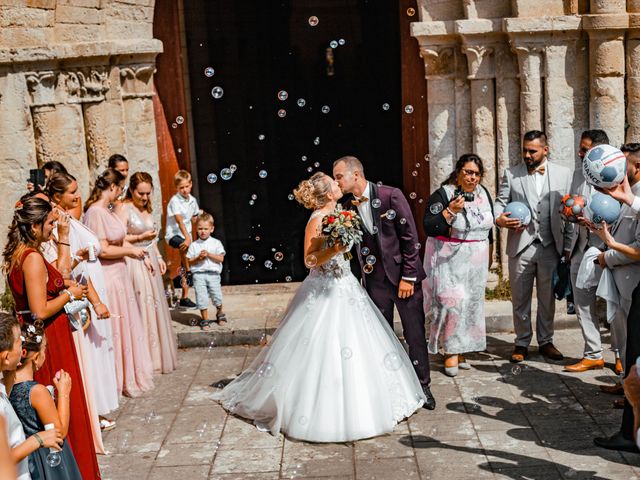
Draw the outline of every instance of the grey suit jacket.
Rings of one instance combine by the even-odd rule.
[[[605,253],[605,261],[608,267],[612,271],[616,285],[620,294],[627,299],[631,299],[633,291],[640,281],[640,267],[638,262],[619,252],[614,250],[607,250]],[[612,225],[611,230],[612,234],[616,241],[632,246],[636,248],[640,248],[640,223],[637,215],[626,203],[622,208],[618,220]],[[637,196],[640,194],[640,181],[632,186],[633,193]]]
[[[528,179],[529,175],[525,163],[521,163],[505,170],[495,203],[495,218],[502,214],[507,204],[514,201],[522,202],[528,206],[532,215],[532,220],[528,227],[522,232],[508,231],[507,239],[506,252],[509,257],[516,257],[535,240],[535,222],[538,221],[537,204],[532,204],[537,195],[532,184]],[[551,226],[551,230],[557,252],[562,255],[564,239],[563,235],[564,223],[559,213],[560,202],[563,196],[569,192],[572,178],[570,170],[563,166],[547,161],[547,174],[545,179],[548,183],[548,189]]]

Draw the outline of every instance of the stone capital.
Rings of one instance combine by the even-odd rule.
[[[156,71],[155,64],[137,64],[135,65],[124,65],[120,67],[120,75],[122,87],[122,98],[144,98],[154,96],[153,75]]]
[[[420,49],[420,55],[423,59],[425,67],[426,77],[428,79],[436,77],[454,78],[456,71],[454,45],[434,45],[432,46],[422,46]]]
[[[467,78],[472,79],[487,79],[495,77],[494,54],[494,48],[492,47],[480,45],[463,45],[461,48],[467,59],[469,73]]]
[[[30,98],[30,105],[35,106],[54,105],[56,102],[56,87],[58,75],[56,71],[50,70],[45,71],[31,72],[25,73],[25,78]]]

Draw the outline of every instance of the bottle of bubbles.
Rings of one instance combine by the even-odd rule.
[[[47,464],[52,468],[58,467],[62,460],[60,452],[52,448],[51,447],[48,456],[47,454],[46,460]],[[46,431],[53,430],[56,426],[52,423],[48,423],[44,427]]]

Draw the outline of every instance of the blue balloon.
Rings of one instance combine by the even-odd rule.
[[[599,192],[594,192],[589,202],[588,207],[591,221],[597,225],[603,221],[609,224],[613,224],[619,217],[621,209],[620,203],[610,196]]]
[[[505,208],[504,212],[511,212],[508,218],[512,219],[516,219],[520,220],[521,224],[526,226],[530,223],[531,219],[531,214],[530,210],[527,205],[521,202],[514,201],[509,203]]]

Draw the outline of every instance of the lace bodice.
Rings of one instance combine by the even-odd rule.
[[[310,267],[310,277],[327,277],[340,278],[351,273],[349,261],[344,258],[344,253],[339,253],[335,255],[328,261],[321,265],[312,265],[315,263],[313,259],[306,259],[305,262]],[[310,215],[309,222],[310,222],[315,218],[325,216],[324,212],[317,210]],[[318,234],[322,235],[321,226],[318,229]]]

